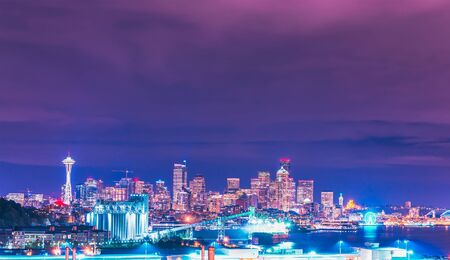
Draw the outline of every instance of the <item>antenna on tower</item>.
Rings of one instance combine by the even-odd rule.
[[[125,178],[128,178],[128,173],[133,173],[134,171],[126,169],[124,170],[112,170],[112,172],[118,172],[125,173]]]

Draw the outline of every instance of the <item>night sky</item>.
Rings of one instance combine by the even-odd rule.
[[[165,180],[170,184],[172,163],[187,159],[190,177],[197,173],[206,175],[208,189],[223,191],[226,177],[241,177],[243,186],[249,186],[249,179],[259,170],[277,171],[279,157],[291,157],[293,178],[313,178],[316,182],[316,191],[331,190],[366,204],[402,203],[410,199],[416,204],[450,207],[450,4],[449,0],[305,1],[83,1],[33,1],[1,0],[0,6],[0,193],[29,190],[58,195],[65,176],[62,160],[69,151],[77,162],[72,173],[75,184],[90,176],[101,178],[110,184],[122,176],[111,170],[127,168],[146,181]]]

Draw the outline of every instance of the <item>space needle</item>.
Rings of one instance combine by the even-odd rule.
[[[71,178],[71,172],[73,164],[75,164],[75,161],[70,157],[70,153],[62,162],[65,166],[66,172],[66,182],[64,186],[63,193],[63,200],[64,204],[69,205],[71,204],[72,198]]]

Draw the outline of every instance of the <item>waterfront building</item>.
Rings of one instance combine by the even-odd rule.
[[[131,194],[129,200],[120,202],[114,201],[99,201],[95,206],[92,211],[86,215],[86,224],[93,226],[100,230],[106,230],[110,232],[111,239],[115,241],[125,241],[142,238],[147,234],[148,228],[148,217],[149,213],[148,204],[148,194]]]
[[[321,203],[324,208],[333,208],[334,206],[334,193],[332,192],[321,192]]]
[[[171,200],[170,193],[168,189],[165,185],[165,182],[161,180],[157,180],[159,181],[156,181],[155,190],[152,200],[152,205],[153,209],[165,211],[170,210]]]
[[[229,193],[233,193],[237,192],[240,188],[240,178],[227,178],[227,183],[226,192]]]
[[[298,182],[297,195],[297,203],[301,205],[306,204],[313,203],[314,201],[314,181],[312,180],[299,180]]]
[[[183,205],[179,205],[178,197],[182,198],[185,196],[180,196],[177,194],[184,191],[182,190],[187,188],[187,168],[185,162],[183,164],[177,163],[174,164],[173,173],[173,209],[178,210],[183,207]]]
[[[69,241],[72,243],[76,243],[81,246],[93,243],[99,244],[109,241],[109,232],[101,230],[88,226],[37,226],[35,227],[19,227],[12,230],[10,235],[11,239],[11,246],[14,248],[26,248],[32,245],[38,248],[44,248],[48,245],[56,245],[65,243]]]
[[[72,201],[72,193],[71,178],[71,174],[72,168],[75,163],[75,162],[69,155],[61,162],[65,165],[66,175],[66,181],[62,188],[62,199],[65,205],[70,205]]]

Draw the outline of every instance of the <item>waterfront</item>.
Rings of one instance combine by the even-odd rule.
[[[303,249],[305,253],[313,251],[321,253],[335,253],[339,251],[339,241],[343,241],[342,248],[342,252],[350,252],[352,247],[364,247],[366,242],[373,243],[380,243],[380,247],[396,247],[405,248],[405,242],[407,241],[408,250],[413,250],[415,255],[436,256],[446,256],[450,255],[450,228],[442,226],[428,227],[396,227],[374,226],[360,227],[357,231],[351,232],[325,232],[291,233],[289,237],[289,241],[294,243],[293,247],[299,249]],[[226,234],[231,240],[236,239],[245,239],[246,235],[238,230],[227,230]],[[207,240],[213,240],[216,232],[210,231],[204,231],[193,234],[197,237]]]

